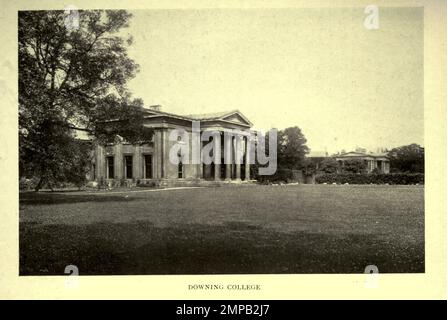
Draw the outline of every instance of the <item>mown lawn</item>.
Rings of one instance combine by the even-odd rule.
[[[63,275],[65,266],[72,264],[78,266],[81,275],[167,274],[326,273],[362,273],[367,265],[375,264],[381,273],[424,272],[424,190],[422,186],[375,186],[296,185],[292,186],[247,186],[113,193],[88,193],[84,192],[54,193],[20,193],[20,275]]]

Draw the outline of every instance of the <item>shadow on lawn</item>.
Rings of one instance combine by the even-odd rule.
[[[65,193],[35,192],[25,192],[19,194],[19,203],[25,205],[37,205],[60,204],[78,203],[85,202],[99,202],[122,201],[131,201],[136,199],[132,197],[126,197],[123,195],[109,194],[111,195],[84,194],[70,194],[70,192]]]
[[[371,235],[349,235],[343,238],[331,235],[299,232],[293,233],[283,233],[240,222],[222,225],[180,224],[165,228],[160,228],[147,221],[136,221],[132,223],[100,223],[83,226],[20,224],[20,275],[63,275],[65,265],[74,264],[79,268],[80,275],[193,274],[265,274],[276,273],[280,274],[295,273],[363,273],[366,266],[370,264],[377,265],[380,273],[414,273],[424,272],[424,245],[414,246],[392,244]]]

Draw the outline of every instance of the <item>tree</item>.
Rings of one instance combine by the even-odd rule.
[[[326,158],[320,163],[319,170],[328,174],[337,173],[338,167],[338,163],[334,158],[330,157]]]
[[[19,91],[19,129],[20,173],[41,177],[37,189],[44,183],[70,176],[65,170],[73,165],[70,150],[78,149],[73,129],[83,129],[100,141],[111,140],[117,133],[130,142],[147,139],[151,134],[150,130],[143,128],[143,102],[138,99],[132,99],[126,87],[126,82],[136,74],[138,66],[127,54],[127,48],[132,42],[131,38],[125,39],[118,35],[119,31],[128,26],[131,15],[123,10],[91,10],[79,12],[79,28],[72,30],[65,25],[66,17],[63,11],[20,11],[18,19]]]
[[[345,160],[342,167],[343,172],[352,173],[362,173],[366,172],[367,164],[365,161],[366,160],[356,159],[351,159],[349,160]]]
[[[305,155],[309,152],[309,148],[306,146],[307,141],[300,129],[296,126],[287,128],[278,132],[278,168],[298,169],[302,169],[305,165]]]
[[[411,144],[395,148],[388,152],[388,155],[390,159],[390,170],[393,172],[405,172],[420,173],[424,173],[424,148],[417,144]]]
[[[90,170],[92,157],[93,156],[91,143],[87,141],[78,140],[71,144],[70,150],[66,153],[71,157],[64,171],[64,180],[69,181],[80,189],[87,181],[87,175]]]

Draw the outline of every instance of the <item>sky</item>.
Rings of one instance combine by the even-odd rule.
[[[181,114],[216,112],[237,109],[250,119],[256,129],[300,127],[312,151],[326,151],[330,153],[363,147],[371,151],[413,143],[423,144],[423,10],[419,8],[379,8],[379,30],[367,30],[363,23],[367,14],[360,8],[253,9],[165,10],[151,10],[131,11],[133,15],[130,25],[124,32],[130,34],[134,41],[128,53],[140,66],[140,72],[128,84],[134,97],[142,98],[146,106],[161,105],[163,111]]]

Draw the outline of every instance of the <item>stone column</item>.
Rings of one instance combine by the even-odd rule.
[[[225,145],[224,148],[225,155],[224,159],[226,163],[225,164],[226,168],[225,173],[226,177],[226,180],[231,180],[231,175],[232,167],[231,162],[232,164],[232,137],[228,137],[224,136],[224,141]]]
[[[209,179],[211,178],[211,164],[204,164],[203,178],[208,180]]]
[[[153,158],[154,172],[153,170],[154,176],[152,176],[156,179],[158,179],[162,177],[162,156],[163,158],[162,151],[162,137],[161,130],[157,129],[154,134],[154,151]]]
[[[142,165],[141,160],[142,162],[141,150],[141,146],[139,145],[135,145],[134,149],[133,158],[133,177],[137,179],[139,179],[143,177],[142,170]]]
[[[245,180],[248,181],[250,180],[250,142],[251,144],[249,136],[246,136],[245,139],[246,142],[245,147]]]
[[[242,158],[241,156],[242,150],[241,141],[242,137],[238,135],[236,135],[234,141],[235,155],[236,175],[236,180],[241,180],[241,162]]]
[[[123,146],[121,142],[115,145],[114,159],[115,165],[115,174],[114,174],[116,179],[122,179],[123,177],[124,172],[123,167],[123,151],[122,153]]]
[[[219,134],[215,134],[213,137],[214,147],[213,153],[214,159],[214,180],[218,181],[219,179],[220,181],[220,173],[221,153],[221,141],[220,132]]]
[[[202,149],[204,145],[204,142],[201,141],[199,137],[200,147],[200,162],[201,163],[197,164],[197,170],[198,178],[203,179],[205,178],[204,173],[203,166],[202,153]],[[202,132],[201,133],[202,135]]]
[[[169,154],[166,155],[166,149],[167,151],[166,143],[167,137],[166,130],[164,129],[162,129],[161,134],[161,178],[165,178],[166,176],[166,162],[169,161]]]
[[[241,164],[236,164],[236,180],[241,180]]]
[[[105,178],[105,169],[106,163],[105,165],[104,147],[100,145],[97,145],[96,150],[96,164],[95,162],[96,169],[96,180],[100,182],[101,178]]]
[[[197,147],[195,147],[199,150],[194,150],[191,145],[191,156],[192,155],[191,160],[195,160],[197,162],[191,162],[194,164],[195,170],[195,178],[199,178],[199,179],[203,178],[202,173],[202,160],[201,162],[202,157],[201,153],[202,145],[200,137],[201,137],[200,132],[197,136],[197,138],[193,132],[191,142],[192,143],[194,138]],[[197,152],[197,155],[192,154],[194,152]]]

